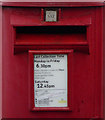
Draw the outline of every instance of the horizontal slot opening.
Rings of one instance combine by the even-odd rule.
[[[15,45],[68,45],[87,44],[86,35],[87,31],[86,33],[86,26],[31,26],[33,27],[29,26],[25,26],[27,27],[18,27],[14,28],[16,29],[16,36]]]

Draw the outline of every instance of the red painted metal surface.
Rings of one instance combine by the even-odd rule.
[[[2,119],[2,19],[0,19],[0,119]],[[0,8],[0,18],[2,18],[2,8]]]
[[[62,2],[66,2],[64,3],[69,2],[74,2],[72,3],[79,2],[77,3],[81,2],[79,3],[83,2],[87,2],[90,3],[88,2],[93,3],[98,2],[96,3],[104,2],[104,0],[92,0],[94,1],[88,0],[64,0],[66,1],[62,0],[0,0],[3,2],[7,2],[5,3],[9,2],[13,3],[11,2],[57,2],[55,3]]]
[[[82,7],[97,6],[103,6],[104,4],[104,0],[93,0],[95,1],[87,0],[64,0],[66,1],[60,0],[41,0],[37,1],[39,0],[33,0],[35,1],[31,0],[30,1],[28,0],[3,0],[2,5],[3,6],[17,6],[32,7],[34,6],[39,7]]]
[[[38,6],[33,8],[17,7],[3,7],[3,34],[2,47],[3,53],[2,51],[3,56],[2,57],[3,61],[2,66],[3,77],[2,81],[3,95],[2,93],[3,99],[3,118],[103,118],[103,32],[102,28],[103,24],[103,7],[95,7],[96,5],[103,5],[103,3],[87,4],[87,3],[82,6],[95,6],[93,7],[80,7],[82,4],[78,3],[66,5],[59,3],[50,4],[54,7],[61,6],[60,15],[61,17],[58,22],[54,23],[55,22],[44,22],[41,18],[41,9],[49,5],[46,3],[42,5],[38,3],[38,4],[31,4],[23,3],[25,4],[16,3],[18,4],[10,3],[3,3],[4,5],[11,6]],[[28,56],[29,58],[28,52],[29,50],[52,51],[57,50],[55,51],[63,50],[63,51],[72,49],[74,50],[73,57],[73,67],[72,74],[73,72],[72,89],[72,96],[70,96],[72,101],[72,111],[62,112],[64,111],[45,111],[35,112],[30,111],[30,107],[29,106],[32,101],[30,99],[30,95],[32,91],[30,91],[29,80],[29,65]],[[62,27],[62,30],[57,28]],[[39,26],[41,28],[38,30]],[[44,6],[40,8],[40,6]]]
[[[104,112],[104,120],[105,118],[105,101],[104,103],[105,99],[105,7],[104,5],[103,12],[103,78],[104,82],[103,80],[104,93],[103,92],[104,96],[103,102],[104,104],[103,103],[104,110],[103,108]]]

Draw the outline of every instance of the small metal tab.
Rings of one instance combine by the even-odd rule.
[[[55,10],[46,10],[45,13],[45,21],[48,22],[56,22],[57,20],[57,11]]]

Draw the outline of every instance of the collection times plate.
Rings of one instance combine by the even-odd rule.
[[[34,56],[34,99],[35,107],[67,107],[67,74],[67,54],[37,54],[35,55]]]

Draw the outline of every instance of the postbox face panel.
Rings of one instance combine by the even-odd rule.
[[[103,55],[102,48],[103,41],[102,34],[102,7],[73,7],[71,4],[69,7],[61,5],[55,4],[48,6],[46,5],[42,7],[38,3],[39,7],[3,7],[3,39],[2,43],[3,53],[2,59],[3,63],[3,103],[3,118],[103,118],[103,95],[102,62]],[[56,7],[53,6],[56,5]]]

